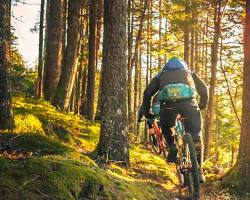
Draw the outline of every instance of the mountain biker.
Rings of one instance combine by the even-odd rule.
[[[151,135],[152,134],[154,134],[154,130],[153,126],[154,120],[155,118],[159,117],[160,111],[160,103],[158,98],[159,98],[158,92],[157,94],[155,94],[152,100],[152,102],[150,110],[153,115],[151,118],[147,118],[148,133]],[[143,105],[141,105],[138,115],[138,122],[141,122],[144,114],[144,109]]]
[[[208,101],[208,90],[205,84],[196,73],[192,73],[188,68],[186,63],[177,58],[171,58],[165,65],[162,70],[149,83],[144,92],[143,102],[142,105],[145,117],[149,119],[153,117],[153,115],[150,111],[151,99],[155,93],[159,91],[160,107],[160,124],[165,138],[169,146],[169,152],[167,160],[170,162],[176,162],[177,148],[174,142],[173,135],[172,137],[170,128],[174,126],[177,114],[180,113],[185,118],[184,122],[186,130],[192,135],[195,145],[197,153],[197,159],[200,166],[200,182],[205,182],[205,178],[202,171],[203,155],[203,148],[201,131],[202,129],[202,122],[200,110],[206,108]],[[197,92],[200,97],[199,104],[195,97]]]

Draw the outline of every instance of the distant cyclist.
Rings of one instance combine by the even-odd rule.
[[[154,129],[153,127],[154,119],[159,117],[160,111],[160,104],[159,97],[158,93],[156,94],[155,94],[152,100],[150,111],[151,117],[149,118],[148,116],[147,120],[148,132],[150,134],[154,134]],[[143,105],[141,105],[138,115],[138,122],[142,122],[141,121],[144,115],[144,109]]]
[[[148,120],[154,116],[150,109],[152,97],[159,91],[160,109],[160,125],[166,140],[169,146],[168,162],[175,162],[177,154],[177,147],[175,146],[173,136],[172,137],[170,128],[175,125],[175,118],[179,112],[185,119],[184,121],[186,129],[192,136],[196,147],[198,162],[200,166],[200,182],[205,182],[205,178],[202,171],[203,155],[203,151],[202,136],[201,132],[202,128],[202,119],[200,110],[206,108],[208,100],[208,90],[205,84],[196,73],[192,73],[188,68],[186,63],[177,58],[171,58],[165,65],[161,72],[158,73],[150,82],[144,92],[142,107],[145,116]],[[197,92],[200,97],[199,103],[197,102],[196,97]]]

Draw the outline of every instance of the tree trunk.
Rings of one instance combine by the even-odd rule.
[[[103,0],[98,0],[97,5],[97,28],[96,45],[96,65],[98,69],[98,61],[100,56],[98,55],[100,54],[99,52],[101,40],[102,30],[103,22],[102,17],[103,19]],[[100,71],[100,75],[98,91],[98,95],[97,106],[95,115],[95,119],[100,119],[100,115],[101,115],[100,111],[101,103],[101,92],[102,72],[102,68]]]
[[[192,72],[193,70],[194,72],[194,59],[195,45],[194,46],[195,42],[194,43],[195,39],[195,32],[194,25],[192,25],[191,32],[191,39],[190,43],[191,41],[190,54],[190,62],[189,66]]]
[[[138,108],[139,100],[138,102],[139,98],[138,100],[139,95],[138,91],[139,87],[139,59],[136,59],[135,64],[134,82],[134,110],[133,108],[134,112],[133,114],[134,116],[134,121],[133,119],[134,125],[133,124],[134,129],[133,131],[136,135],[137,131],[137,123],[138,125],[137,118]],[[139,50],[137,53],[139,54]],[[138,55],[137,56],[138,58]]]
[[[249,118],[250,108],[250,83],[249,79],[250,73],[250,1],[246,0],[246,14],[245,21],[244,42],[244,66],[243,73],[244,71],[243,78],[243,96],[242,101],[243,105],[242,110],[242,121],[241,132],[239,149],[238,162],[238,167],[239,165],[238,171],[241,175],[239,179],[241,183],[244,190],[248,192],[250,192],[250,184],[249,186],[250,172],[249,170],[250,166],[250,147],[249,143],[250,139],[250,122]]]
[[[39,49],[38,66],[38,72],[37,83],[36,94],[38,98],[41,98],[43,94],[42,95],[43,89],[43,81],[44,75],[43,56],[43,52],[44,34],[44,20],[45,0],[41,0],[40,17],[39,34]]]
[[[129,150],[127,126],[127,96],[126,98],[127,90],[127,42],[126,25],[127,15],[126,11],[127,7],[126,1],[114,0],[104,0],[104,31],[103,54],[103,67],[102,90],[102,100],[101,111],[102,115],[101,132],[98,148],[98,152],[100,156],[104,156],[105,160],[110,160],[121,161],[124,165],[129,166]]]
[[[190,5],[188,4],[186,4],[185,10],[185,14],[186,18],[185,16],[187,22],[185,23],[184,30],[184,60],[187,64],[188,66],[190,62],[189,55],[190,57],[190,35],[189,20],[189,13],[190,7],[189,9]]]
[[[11,21],[10,23],[11,13],[11,0],[2,0],[0,4],[0,129],[10,129],[13,124],[13,117],[11,104],[10,89],[9,76],[11,64],[10,52],[11,40],[11,31],[10,27]]]
[[[67,35],[66,37],[67,29],[67,23],[68,11],[67,13],[68,7],[68,0],[64,0],[63,11],[63,22],[62,37],[62,57],[63,59],[66,48],[66,41],[67,37],[66,39]]]
[[[214,103],[214,97],[216,82],[217,65],[218,61],[218,55],[219,39],[221,31],[221,14],[222,16],[221,9],[221,0],[218,0],[215,5],[214,10],[215,10],[214,19],[214,31],[213,42],[211,48],[211,76],[210,80],[209,97],[208,107],[207,109],[206,118],[204,140],[204,159],[207,159],[209,155],[210,140],[212,133],[213,123]]]
[[[159,37],[158,52],[158,70],[160,71],[162,67],[162,59],[161,55],[162,47],[162,13],[161,15],[162,9],[162,0],[159,0]]]
[[[134,1],[132,0],[128,0],[128,117],[129,131],[132,132],[133,130],[133,121],[132,96],[132,71],[133,69],[131,63],[132,57],[133,39],[133,30],[134,18],[131,14],[132,9],[133,11],[134,5]]]
[[[239,148],[239,152],[237,162],[235,168],[229,176],[229,181],[233,182],[233,184],[238,183],[236,186],[240,189],[240,191],[249,193],[250,191],[249,178],[250,180],[250,174],[249,170],[250,166],[250,147],[249,143],[250,135],[250,123],[249,119],[250,107],[250,83],[249,79],[250,73],[250,1],[246,0],[246,14],[245,18],[244,41],[244,57],[243,80],[243,86],[242,109],[242,113],[241,122],[242,122]],[[232,158],[234,153],[232,148]],[[235,182],[235,178],[237,178],[236,180]]]
[[[68,10],[68,21],[67,40],[67,44],[63,60],[63,67],[62,72],[56,93],[56,94],[53,100],[53,105],[58,106],[62,109],[67,110],[68,110],[69,106],[69,102],[71,97],[72,92],[76,74],[77,70],[77,64],[79,48],[80,32],[81,22],[80,17],[80,13],[82,6],[82,2],[78,0],[71,0],[69,1]]]
[[[138,75],[138,101],[137,110],[141,109],[140,108],[141,103],[142,105],[142,57],[143,51],[142,53],[142,48],[140,48],[139,57]],[[140,133],[140,123],[137,122],[137,125],[136,134],[140,140],[142,139],[142,135]],[[137,115],[135,119],[139,119],[138,118],[138,115]],[[138,112],[139,111],[135,112],[138,113]],[[138,120],[134,120],[136,121]]]
[[[87,105],[86,101],[87,103],[86,96],[87,80],[87,71],[86,67],[84,67],[82,75],[82,84],[81,99],[80,114],[83,115],[85,115],[87,112],[87,106],[85,105]]]
[[[140,44],[142,39],[142,35],[143,29],[146,13],[147,7],[148,9],[149,0],[145,0],[144,3],[143,9],[141,15],[140,21],[139,28],[136,38],[135,43],[135,47],[133,56],[131,61],[131,65],[129,71],[129,72],[132,76],[132,72],[133,66],[137,67],[138,61],[138,53]],[[135,109],[137,104],[138,104],[137,99],[137,91],[134,91],[134,109]],[[135,81],[135,84],[134,82],[135,87],[136,89],[138,82],[136,82],[138,80],[136,76]],[[133,129],[133,131],[136,131],[136,126],[134,126]],[[134,110],[134,113],[137,113],[138,111],[138,110]],[[133,124],[136,124],[136,120],[138,119],[133,119],[135,123]],[[137,114],[134,114],[134,118],[136,115]],[[135,71],[137,70],[136,68]],[[130,89],[129,90],[130,92]],[[129,95],[130,97],[130,94]]]
[[[96,22],[97,6],[97,2],[96,0],[92,0],[90,6],[89,11],[90,9],[89,16],[89,40],[88,45],[89,43],[88,52],[88,74],[87,93],[87,118],[90,120],[94,120],[94,110],[95,90],[95,86],[96,66]]]
[[[46,100],[51,100],[53,97],[55,93],[57,87],[61,72],[62,50],[62,42],[63,22],[64,0],[51,0],[47,2],[49,3],[48,9],[49,7],[48,13],[47,30],[46,28],[47,33],[45,49],[45,55],[44,74],[45,72],[44,81],[44,96]]]

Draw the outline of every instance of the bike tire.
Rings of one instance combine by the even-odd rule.
[[[160,155],[162,151],[161,150],[159,143],[160,138],[157,138],[159,137],[155,134],[151,134],[153,135],[150,135],[149,140],[152,148],[155,154]]]
[[[185,143],[187,144],[189,154],[192,166],[192,168],[191,173],[188,173],[184,174],[185,178],[185,180],[187,180],[186,184],[188,188],[189,194],[189,198],[193,199],[194,200],[198,200],[199,198],[200,189],[199,170],[199,165],[197,161],[196,151],[195,150],[195,146],[192,137],[189,133],[186,133],[184,136],[184,146],[186,146]],[[183,149],[184,151],[186,150],[184,149]]]
[[[163,148],[162,152],[163,150],[163,155],[166,160],[167,160],[168,152],[168,146],[164,136],[163,136],[162,140],[163,144]]]

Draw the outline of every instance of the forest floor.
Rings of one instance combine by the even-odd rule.
[[[107,163],[102,169],[98,165],[98,160],[93,155],[99,136],[99,124],[94,122],[90,122],[79,116],[69,113],[60,112],[45,101],[22,97],[18,97],[13,99],[15,120],[15,128],[9,132],[0,132],[0,200],[47,200],[104,199],[132,199],[145,200],[150,199],[161,200],[186,199],[180,196],[178,190],[178,182],[175,171],[175,165],[165,162],[164,158],[153,154],[151,150],[144,146],[131,141],[130,155],[131,167],[129,170],[119,167],[119,164]],[[210,181],[202,186],[202,195],[201,199],[207,200],[228,199],[248,199],[236,197],[220,186],[219,182]]]

